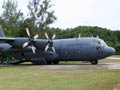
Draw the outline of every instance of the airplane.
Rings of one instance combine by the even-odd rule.
[[[5,37],[5,35],[1,27],[0,30],[0,52],[2,52],[6,53],[11,56],[14,57],[13,61],[8,62],[11,64],[18,64],[24,62],[31,62],[34,64],[40,65],[41,64],[59,64],[60,61],[86,61],[91,62],[92,65],[96,65],[98,64],[98,60],[108,57],[115,54],[115,50],[114,48],[107,45],[103,40],[98,37],[80,37],[80,35],[79,34],[79,38],[60,39],[55,39],[56,35],[54,34],[50,39],[47,33],[45,33],[45,37],[48,39],[38,39],[38,35],[36,35],[33,37],[31,37],[30,33],[28,28],[26,28],[26,32],[28,36],[28,38],[21,37],[13,38],[9,38]]]

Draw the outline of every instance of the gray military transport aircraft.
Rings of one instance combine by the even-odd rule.
[[[18,64],[24,62],[31,62],[34,64],[57,64],[61,61],[87,61],[92,62],[90,63],[94,65],[98,64],[98,60],[101,59],[105,58],[114,54],[115,54],[115,49],[111,47],[108,46],[102,39],[93,37],[84,37],[78,38],[62,39],[58,39],[54,40],[56,36],[55,33],[51,39],[50,39],[47,33],[45,33],[45,37],[48,39],[37,39],[38,37],[38,35],[36,35],[32,38],[31,39],[30,33],[27,27],[26,29],[26,33],[27,31],[28,38],[6,38],[4,34],[4,33],[0,27],[0,51],[3,52],[4,52],[15,58],[16,60],[9,62],[12,64]]]

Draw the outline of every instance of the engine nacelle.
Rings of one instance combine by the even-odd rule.
[[[23,43],[24,43],[29,39],[27,38],[16,38],[14,42],[10,43],[12,46],[18,48],[16,47],[21,48],[23,47]]]

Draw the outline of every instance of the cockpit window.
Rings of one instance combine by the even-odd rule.
[[[102,43],[98,40],[94,40],[93,43],[93,45],[100,45]]]
[[[108,45],[101,39],[100,38],[101,45],[106,46]]]
[[[99,46],[97,45],[106,46],[108,45],[101,39],[96,40],[96,38],[93,42],[93,44]]]
[[[99,42],[98,40],[98,44],[101,44],[100,40]]]

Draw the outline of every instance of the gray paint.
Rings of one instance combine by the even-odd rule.
[[[67,60],[65,61],[69,60],[67,61],[71,60],[69,61],[74,60],[95,60],[104,58],[109,56],[115,54],[115,50],[111,47],[107,46],[103,41],[103,40],[96,38],[87,37],[85,38],[77,38],[69,39],[55,40],[54,43],[56,49],[57,51],[58,54],[59,52],[59,59],[62,60]],[[96,43],[99,42],[100,42],[100,44]],[[56,48],[61,48],[59,49]],[[59,42],[59,46],[58,44]],[[57,47],[58,46],[60,47]],[[98,48],[100,49],[97,49]]]
[[[29,60],[38,58],[39,60],[41,57],[43,61],[43,58],[49,61],[78,61],[87,60],[85,61],[96,60],[101,59],[112,55],[115,54],[115,49],[111,47],[108,46],[102,39],[90,37],[76,38],[65,39],[61,39],[53,40],[53,46],[55,47],[56,51],[56,53],[52,52],[50,48],[49,47],[49,51],[47,52],[44,51],[45,48],[48,43],[48,41],[43,39],[38,39],[35,41],[33,43],[36,48],[36,54],[33,54],[32,51],[31,46],[24,48],[22,48],[23,43],[29,40],[28,38],[7,38],[3,37],[4,35],[4,34],[0,28],[0,35],[1,33],[0,42],[0,51],[6,52],[7,53],[15,57],[20,58],[23,56],[20,56],[24,54],[24,58],[28,59]]]

